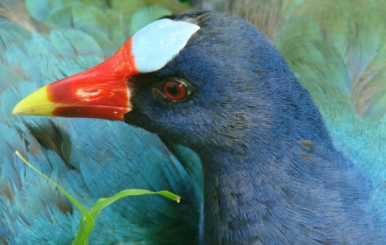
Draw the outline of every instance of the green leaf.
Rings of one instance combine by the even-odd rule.
[[[140,189],[130,189],[124,190],[108,198],[102,198],[97,201],[88,211],[73,197],[55,182],[36,168],[31,164],[16,150],[16,155],[28,166],[36,172],[45,178],[58,188],[72,203],[80,209],[84,216],[81,217],[79,226],[73,245],[88,245],[88,237],[92,230],[94,226],[94,221],[97,217],[101,210],[111,204],[120,199],[128,196],[151,195],[155,194],[160,195],[175,201],[178,203],[180,202],[180,197],[168,191],[163,191],[153,192],[148,190]]]
[[[108,198],[102,198],[97,201],[90,210],[90,214],[95,220],[101,210],[107,206],[120,199],[129,196],[149,195],[156,194],[160,195],[175,201],[179,203],[180,201],[180,197],[170,192],[166,191],[153,192],[148,190],[138,189],[128,189],[120,192]]]

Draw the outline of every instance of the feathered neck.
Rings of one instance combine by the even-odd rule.
[[[367,230],[372,229],[372,221],[363,205],[368,199],[368,184],[352,164],[336,151],[332,144],[320,114],[307,93],[291,74],[287,76],[287,83],[277,85],[273,76],[266,86],[273,90],[280,87],[280,91],[267,91],[267,93],[276,93],[271,102],[273,106],[266,118],[259,118],[259,114],[254,112],[253,107],[246,106],[243,112],[250,123],[241,128],[230,127],[229,131],[225,130],[224,135],[237,135],[234,141],[221,140],[200,149],[196,149],[202,160],[204,175],[205,222],[204,235],[205,244],[240,244],[241,240],[245,244],[311,244],[317,240],[325,244],[345,244],[348,238],[361,242]],[[261,120],[267,120],[263,129]],[[349,231],[346,227],[355,227]]]

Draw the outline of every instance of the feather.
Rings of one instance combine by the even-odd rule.
[[[0,71],[2,76],[7,78],[0,81],[1,92],[0,111],[1,124],[0,129],[0,157],[0,244],[70,244],[74,239],[81,214],[54,186],[26,166],[15,156],[14,151],[18,150],[36,167],[62,186],[88,208],[99,198],[110,196],[124,189],[139,188],[154,190],[168,190],[182,194],[184,199],[180,205],[156,196],[127,198],[105,209],[98,218],[95,229],[90,238],[90,244],[109,244],[114,242],[148,244],[193,243],[197,234],[200,205],[203,198],[197,187],[190,186],[192,182],[203,183],[200,171],[198,158],[181,163],[178,158],[170,154],[167,148],[157,136],[136,128],[126,126],[120,123],[97,120],[87,120],[73,121],[65,119],[52,119],[35,117],[27,118],[10,115],[12,107],[23,97],[40,86],[91,67],[112,55],[128,36],[129,28],[124,24],[121,11],[110,7],[108,1],[38,1],[26,0],[26,6],[34,21],[43,23],[49,27],[47,33],[37,33],[14,19],[0,19]],[[132,149],[132,154],[127,156],[127,149]],[[184,234],[180,239],[176,239],[176,234]],[[184,169],[190,165],[190,172]]]

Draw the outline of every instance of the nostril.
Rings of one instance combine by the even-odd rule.
[[[78,95],[85,96],[89,96],[98,95],[100,92],[100,90],[96,89],[79,89],[77,92]]]

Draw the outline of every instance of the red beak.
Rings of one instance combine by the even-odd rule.
[[[20,102],[13,110],[13,114],[42,115],[69,117],[75,117],[98,118],[117,120],[124,120],[123,116],[132,110],[131,100],[131,93],[128,81],[130,77],[138,73],[135,64],[131,49],[132,38],[119,49],[117,53],[102,63],[88,70],[64,79],[52,83],[36,91]]]

